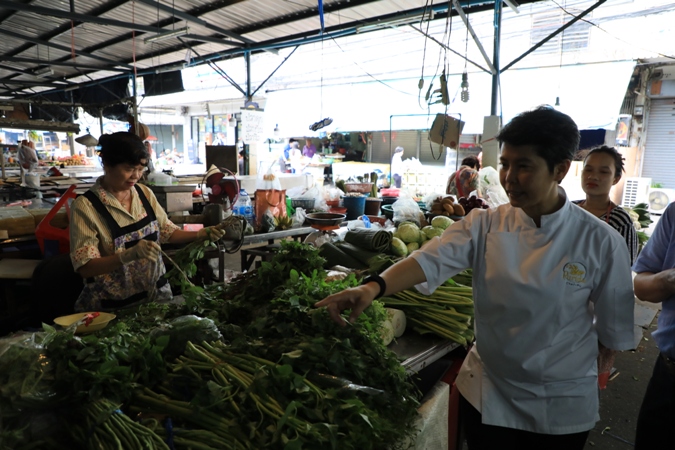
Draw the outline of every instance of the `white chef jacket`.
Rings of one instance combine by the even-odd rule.
[[[507,204],[491,210],[474,210],[465,218],[449,227],[440,238],[435,238],[421,250],[412,254],[426,275],[427,282],[417,287],[423,292],[430,293],[446,280],[465,268],[472,267],[476,344],[468,354],[457,380],[458,391],[482,414],[484,424],[547,434],[569,434],[590,430],[599,419],[598,408],[597,370],[598,340],[609,349],[622,350],[633,348],[633,316],[634,300],[628,250],[620,235],[606,224],[566,199],[564,206],[553,214],[542,216],[540,229],[522,209]]]

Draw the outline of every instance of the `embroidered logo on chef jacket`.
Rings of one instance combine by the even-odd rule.
[[[567,282],[567,284],[579,287],[582,285],[579,283],[585,283],[585,278],[587,271],[586,267],[582,263],[576,262],[570,262],[565,265],[563,269],[563,277]]]

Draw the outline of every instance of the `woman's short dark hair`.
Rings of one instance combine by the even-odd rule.
[[[565,160],[573,160],[579,145],[580,135],[578,128],[572,118],[548,105],[544,105],[530,111],[523,112],[512,119],[501,131],[496,138],[501,143],[517,146],[524,146],[529,145],[534,146],[537,155],[545,159],[552,174],[555,166]]]
[[[462,160],[461,165],[464,166],[468,166],[476,170],[480,170],[480,163],[476,155],[469,155]]]
[[[117,132],[112,134],[104,134],[100,136],[99,141],[100,148],[99,155],[104,166],[115,166],[119,164],[142,165],[147,165],[150,156],[142,140],[135,134],[128,132]]]
[[[615,178],[621,176],[622,172],[625,172],[624,163],[624,159],[622,155],[613,147],[606,146],[602,146],[591,149],[586,155],[584,159],[584,165],[590,155],[596,153],[602,153],[610,155],[614,159],[615,167]]]

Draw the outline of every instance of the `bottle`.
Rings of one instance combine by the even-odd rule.
[[[253,225],[253,215],[252,204],[250,198],[245,190],[246,189],[241,189],[238,197],[233,209],[233,212],[238,215],[244,216],[249,224]]]

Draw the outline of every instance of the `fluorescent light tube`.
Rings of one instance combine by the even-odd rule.
[[[189,33],[189,29],[186,25],[186,27],[180,28],[173,30],[168,30],[149,37],[144,39],[145,44],[150,43],[157,42],[168,39],[183,36]]]

